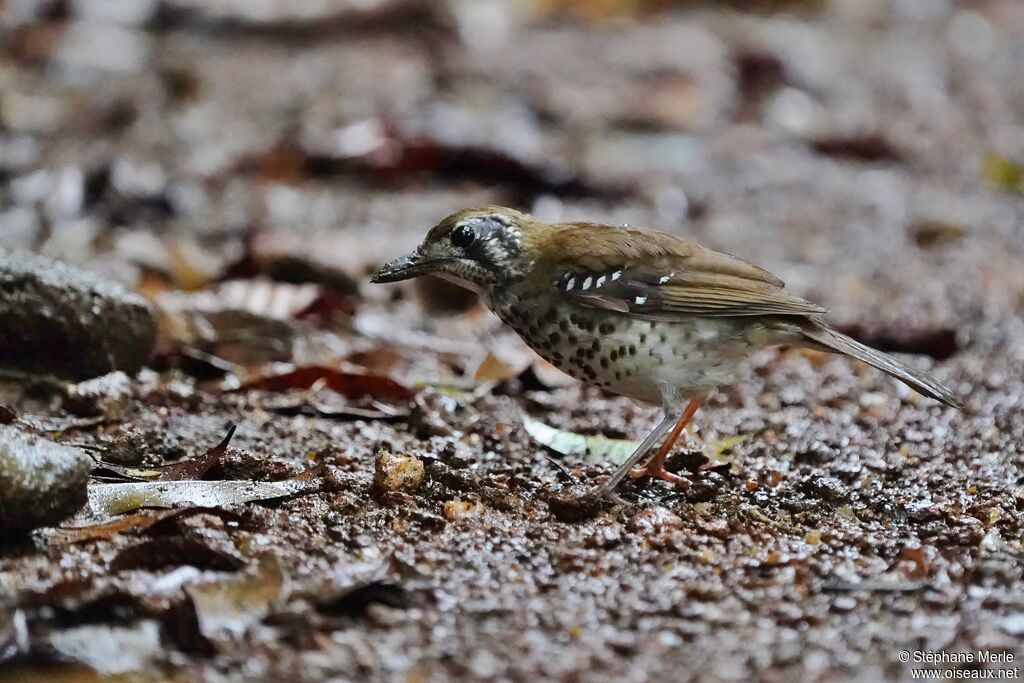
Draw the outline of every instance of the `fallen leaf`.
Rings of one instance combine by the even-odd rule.
[[[722,438],[705,444],[707,450],[714,455],[719,455],[748,440],[754,435],[750,433],[743,433]]]
[[[55,530],[52,535],[57,540],[67,544],[75,544],[93,540],[108,539],[123,533],[144,531],[172,519],[180,519],[199,514],[212,514],[237,524],[244,519],[238,515],[218,508],[196,506],[188,508],[145,510],[102,523],[79,527],[61,527]]]
[[[411,413],[408,409],[394,407],[375,401],[368,407],[353,406],[344,398],[326,391],[319,391],[314,388],[297,394],[265,399],[258,404],[263,408],[287,415],[296,415],[305,414],[338,419],[391,420],[399,420],[406,417]]]
[[[236,430],[236,426],[231,424],[226,435],[221,442],[200,456],[180,461],[170,465],[158,468],[159,473],[155,480],[162,481],[173,481],[195,479],[199,479],[222,458]]]
[[[312,473],[315,469],[289,480],[265,482],[233,480],[217,481],[157,481],[89,484],[88,493],[89,506],[95,514],[111,516],[125,513],[143,507],[172,507],[185,505],[217,507],[292,496],[310,492],[319,486]]]
[[[183,312],[196,312],[211,313],[229,310],[246,312],[256,316],[283,321],[316,317],[327,319],[334,317],[350,317],[355,311],[354,306],[348,299],[328,291],[316,284],[295,284],[276,282],[264,279],[230,280],[209,289],[191,293],[172,291],[158,297],[157,302],[165,314],[179,314]]]
[[[641,442],[624,439],[616,439],[595,435],[584,435],[565,430],[556,429],[527,415],[523,415],[524,428],[533,439],[549,449],[563,455],[584,458],[585,462],[600,463],[606,462],[617,463],[625,461],[639,446]],[[705,443],[702,450],[710,454],[718,455],[750,438],[751,434],[740,434]],[[699,469],[709,461],[706,457],[702,457],[694,470]]]
[[[307,366],[280,374],[261,377],[247,383],[235,390],[239,392],[254,390],[281,392],[296,389],[309,389],[320,383],[325,387],[352,399],[367,397],[405,402],[413,398],[414,392],[392,379],[382,375],[348,372],[324,366]]]
[[[217,581],[188,586],[185,590],[194,606],[200,632],[207,638],[242,635],[250,626],[262,620],[282,596],[286,579],[284,572],[276,556],[270,553],[261,555],[255,568],[240,575]]]
[[[121,533],[145,530],[160,520],[174,514],[180,514],[179,510],[162,509],[164,510],[148,510],[118,518],[107,522],[80,527],[62,527],[55,530],[52,535],[57,539],[67,544],[73,544],[102,539],[109,539]]]
[[[149,468],[125,467],[101,462],[98,469],[102,471],[108,471],[120,476],[130,479],[148,481],[175,481],[199,479],[222,458],[232,437],[237,429],[232,423],[229,427],[228,433],[220,443],[202,455],[182,460],[169,465]]]
[[[533,439],[551,450],[566,456],[583,457],[588,462],[610,462],[617,463],[625,460],[639,447],[639,442],[622,439],[613,439],[601,436],[579,434],[551,427],[527,415],[523,415],[524,428]]]
[[[189,376],[201,381],[220,379],[227,375],[240,373],[241,367],[215,355],[185,344],[175,342],[167,349],[156,353],[149,362],[149,366],[159,372],[174,369],[178,370]]]

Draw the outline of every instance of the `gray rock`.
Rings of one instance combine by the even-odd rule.
[[[67,264],[24,252],[0,249],[0,365],[19,370],[44,373],[80,380],[98,376],[117,370],[131,374],[137,371],[149,357],[155,342],[156,326],[153,309],[145,299],[117,284],[99,278]]]
[[[92,466],[91,458],[78,449],[57,443],[37,435],[27,433],[10,426],[0,426],[0,541],[9,536],[26,533],[38,527],[54,525],[74,513],[84,505],[87,499],[87,479]]]

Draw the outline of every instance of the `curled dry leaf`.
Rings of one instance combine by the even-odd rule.
[[[236,430],[236,426],[231,423],[227,434],[219,444],[201,455],[164,466],[148,468],[140,468],[119,466],[106,463],[101,463],[98,469],[102,472],[110,472],[127,479],[149,481],[174,481],[199,479],[222,458]]]
[[[89,505],[94,514],[111,516],[122,514],[143,507],[206,506],[214,507],[235,505],[243,503],[287,497],[311,492],[319,486],[315,476],[319,469],[315,469],[288,480],[269,482],[231,480],[221,481],[157,481],[90,484],[88,494]]]
[[[60,527],[53,534],[53,538],[66,544],[73,544],[97,540],[106,540],[123,533],[142,532],[158,526],[164,522],[181,519],[199,514],[210,514],[215,515],[232,524],[239,525],[244,521],[243,517],[222,509],[196,506],[187,508],[171,509],[151,509],[145,510],[102,523],[78,527]]]

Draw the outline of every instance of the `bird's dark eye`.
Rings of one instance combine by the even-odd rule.
[[[466,249],[474,243],[476,236],[472,228],[463,225],[456,228],[451,234],[451,243],[456,247],[462,249]]]

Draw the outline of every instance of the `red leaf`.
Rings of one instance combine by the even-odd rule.
[[[222,458],[236,430],[236,426],[231,423],[227,434],[220,443],[200,456],[181,461],[165,467],[161,468],[156,480],[167,481],[194,479],[199,479]]]
[[[370,397],[376,399],[389,399],[400,402],[408,401],[414,396],[414,392],[392,379],[385,376],[367,373],[350,373],[323,366],[306,366],[286,373],[258,378],[240,387],[237,391],[259,390],[281,392],[295,389],[306,390],[319,383],[348,398]]]

